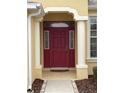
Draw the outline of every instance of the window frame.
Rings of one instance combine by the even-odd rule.
[[[91,59],[96,59],[97,58],[97,27],[96,28],[96,29],[91,29],[91,24],[96,24],[96,27],[97,25],[97,20],[97,16],[89,16],[89,42],[90,40],[89,45],[89,50],[90,48],[89,53],[90,60]],[[91,50],[91,40],[92,38],[96,38],[96,50]],[[96,56],[95,57],[90,55],[92,54],[91,53],[92,51],[96,51]],[[92,36],[91,33],[91,31],[96,31],[96,36]],[[91,19],[95,19],[96,21],[96,22],[92,23],[94,22],[91,22]]]

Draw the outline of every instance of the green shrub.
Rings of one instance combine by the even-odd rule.
[[[97,67],[93,67],[93,74],[95,79],[97,79]]]

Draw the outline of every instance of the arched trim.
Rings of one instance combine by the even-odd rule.
[[[88,20],[88,16],[80,16],[77,11],[78,10],[68,7],[47,7],[44,9],[45,13],[46,14],[50,12],[52,12],[56,13],[57,11],[57,13],[61,12],[65,12],[72,13],[74,15],[74,19],[77,20]]]

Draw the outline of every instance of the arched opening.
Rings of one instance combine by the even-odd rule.
[[[75,70],[71,71],[73,70],[66,72],[69,76],[67,77],[71,78],[75,78],[76,77],[75,66],[76,65],[75,62],[75,24],[74,15],[72,13],[64,12],[49,12],[44,16],[43,21],[43,56],[43,67],[46,69],[54,70],[52,69],[59,70],[57,69],[66,70],[64,69],[69,70],[73,68]],[[45,75],[43,70],[43,78],[45,78]],[[46,74],[51,73],[53,72],[46,72],[48,73]],[[71,73],[73,74],[68,74]],[[55,74],[51,74],[53,75]]]

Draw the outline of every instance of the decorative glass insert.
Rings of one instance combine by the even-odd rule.
[[[69,27],[69,25],[65,23],[53,23],[49,26],[52,27]]]
[[[71,28],[74,28],[75,26],[75,22],[73,21],[44,21],[43,25],[44,29],[53,28],[60,28],[58,27],[65,28],[69,28],[67,27]]]
[[[74,31],[72,30],[70,31],[69,32],[69,49],[74,49]]]
[[[45,49],[49,49],[49,31],[44,31],[44,47]]]
[[[89,20],[90,18],[90,57],[97,57],[97,21],[96,16],[90,16]]]

